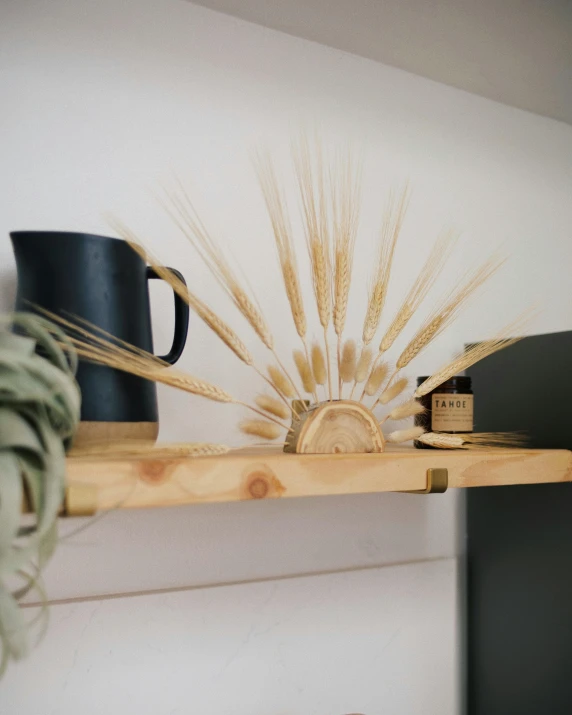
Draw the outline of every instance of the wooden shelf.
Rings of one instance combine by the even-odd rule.
[[[276,448],[262,450],[239,450],[222,456],[198,458],[120,459],[113,460],[73,458],[68,460],[67,479],[70,487],[86,494],[90,492],[96,511],[117,508],[137,508],[284,497],[295,497],[424,490],[427,485],[427,469],[447,468],[449,487],[456,488],[572,481],[572,452],[565,450],[527,450],[523,449],[459,451],[417,450],[410,448],[391,449],[382,454],[346,455],[308,455],[286,454]]]

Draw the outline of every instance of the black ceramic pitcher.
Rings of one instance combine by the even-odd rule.
[[[153,353],[148,280],[158,277],[124,240],[81,233],[33,231],[17,231],[10,234],[17,265],[18,281],[16,310],[31,311],[35,304],[64,317],[78,316],[102,328],[118,338]],[[80,361],[77,378],[82,392],[81,426],[76,441],[84,442],[100,439],[155,439],[158,431],[156,384],[120,371]],[[171,351],[161,358],[172,365],[182,354],[187,335],[189,312],[187,304],[175,294],[175,332]],[[170,268],[181,280],[181,274]]]

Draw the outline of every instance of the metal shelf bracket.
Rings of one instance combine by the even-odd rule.
[[[405,491],[401,493],[418,494],[427,494],[444,493],[448,487],[448,470],[445,468],[429,468],[426,473],[427,477],[427,485],[425,489],[421,490]]]

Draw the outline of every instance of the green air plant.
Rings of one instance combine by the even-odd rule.
[[[77,365],[75,353],[66,335],[43,317],[19,313],[0,318],[0,649],[0,676],[5,670],[11,658],[17,660],[26,656],[31,646],[32,634],[41,635],[47,622],[47,609],[43,607],[32,621],[27,621],[19,602],[30,592],[35,592],[41,602],[45,601],[41,580],[42,571],[57,546],[57,517],[65,495],[65,448],[74,434],[80,415],[80,392],[74,377]],[[30,514],[23,516],[23,504],[27,505]]]

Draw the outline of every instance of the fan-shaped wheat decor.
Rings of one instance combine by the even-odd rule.
[[[221,402],[243,404],[253,415],[239,425],[243,433],[267,441],[283,440],[285,451],[298,453],[383,452],[386,442],[399,443],[417,439],[433,447],[464,448],[496,443],[500,437],[468,435],[447,439],[413,427],[385,433],[387,422],[410,418],[423,410],[417,399],[484,357],[512,343],[522,327],[522,320],[511,323],[503,331],[444,365],[414,391],[408,393],[409,380],[404,372],[416,357],[451,324],[474,294],[498,269],[503,261],[496,255],[465,275],[425,316],[420,328],[403,342],[393,363],[386,360],[390,350],[396,348],[413,315],[421,309],[456,244],[456,234],[447,230],[436,241],[420,271],[402,297],[399,309],[380,331],[393,262],[409,201],[409,187],[391,194],[385,208],[378,246],[372,258],[373,271],[365,298],[362,324],[348,328],[346,319],[360,211],[360,170],[349,156],[327,164],[318,143],[311,146],[304,137],[293,147],[293,164],[296,177],[315,305],[305,305],[300,282],[297,253],[284,194],[269,154],[257,154],[255,165],[278,255],[286,296],[300,344],[294,347],[291,361],[277,352],[273,333],[254,295],[245,288],[221,247],[207,230],[182,186],[167,194],[163,206],[268,351],[268,364],[260,367],[240,335],[154,257],[134,233],[116,220],[113,227],[175,290],[236,357],[257,373],[268,389],[249,404],[242,403],[223,389],[164,365],[157,358],[125,344],[117,345],[90,326],[67,323],[75,347],[82,357]],[[310,323],[322,337],[320,341],[309,343]]]

